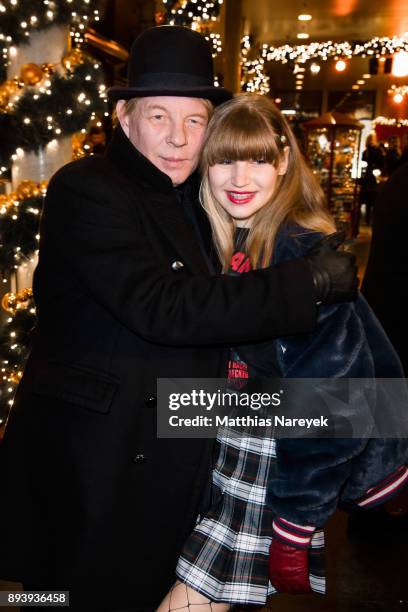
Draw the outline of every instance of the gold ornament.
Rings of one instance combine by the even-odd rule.
[[[166,23],[166,13],[163,11],[157,11],[155,14],[155,21],[156,25],[162,25]]]
[[[1,301],[1,305],[3,309],[5,311],[14,315],[16,311],[16,296],[14,293],[10,292],[4,295]]]
[[[72,134],[71,141],[72,147],[73,159],[79,159],[85,155],[84,144],[87,135],[80,132]]]
[[[10,95],[12,95],[17,92],[18,87],[17,83],[13,80],[7,80],[2,84],[2,88]]]
[[[69,70],[78,65],[83,63],[85,58],[81,50],[76,48],[68,54],[63,57],[61,61],[65,69]]]
[[[44,75],[49,76],[53,74],[55,69],[55,68],[54,64],[50,63],[44,63],[42,64],[41,65],[41,69],[44,74]]]
[[[34,86],[35,85],[42,80],[44,75],[41,67],[36,64],[32,63],[26,63],[21,67],[20,74],[20,78],[24,85]]]
[[[15,202],[14,198],[14,194],[5,195],[1,194],[3,195],[0,195],[0,209],[5,209],[8,211],[8,209],[13,207]],[[3,211],[4,214],[4,210]]]
[[[24,310],[28,309],[31,305],[31,301],[33,296],[33,293],[31,288],[27,288],[25,289],[24,289],[15,296],[16,306],[15,305],[16,310]]]
[[[48,180],[42,180],[38,185],[40,191],[43,196],[46,194],[48,186]]]
[[[22,200],[37,196],[40,194],[40,189],[36,182],[30,180],[22,181],[15,192],[18,200]]]
[[[20,371],[16,372],[13,372],[9,375],[8,380],[10,382],[14,384],[18,384],[20,381],[22,377],[22,372]]]
[[[1,87],[0,90],[0,112],[6,112],[6,108],[9,102],[9,96]]]

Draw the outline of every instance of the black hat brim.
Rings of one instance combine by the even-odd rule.
[[[174,89],[168,88],[159,88],[127,87],[113,86],[108,91],[109,98],[113,101],[123,99],[125,100],[140,97],[163,96],[191,97],[208,99],[215,104],[220,104],[232,98],[232,93],[224,88],[220,87],[192,87],[183,89],[179,87]]]

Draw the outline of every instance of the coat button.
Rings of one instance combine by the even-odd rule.
[[[176,260],[171,265],[171,267],[173,271],[178,271],[185,267],[184,266],[183,262]]]
[[[146,406],[151,407],[152,407],[156,406],[157,400],[157,399],[156,395],[152,394],[147,396],[146,396],[144,401]]]
[[[142,464],[146,462],[146,458],[144,454],[140,453],[139,453],[133,458],[133,462],[137,464]]]

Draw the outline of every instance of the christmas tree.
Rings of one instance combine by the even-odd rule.
[[[0,0],[0,38],[4,51],[0,60],[0,180],[5,187],[0,195],[0,272],[3,290],[2,306],[5,319],[0,332],[0,426],[6,421],[30,346],[30,335],[35,323],[35,310],[30,285],[39,239],[39,220],[49,178],[58,168],[83,152],[81,147],[87,127],[92,124],[99,124],[104,114],[108,116],[105,86],[100,63],[83,52],[84,35],[90,23],[99,20],[100,2],[96,0]]]

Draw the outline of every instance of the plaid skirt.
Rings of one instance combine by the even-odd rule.
[[[206,515],[200,518],[193,532],[185,544],[177,565],[176,574],[180,580],[213,601],[219,602],[264,605],[268,596],[277,593],[268,578],[268,560],[272,534],[273,512],[265,505],[266,487],[272,465],[276,460],[275,439],[268,437],[268,431],[258,436],[251,433],[246,438],[227,428],[221,428],[217,437],[217,458],[213,474],[213,503]],[[325,593],[324,558],[324,532],[318,529],[314,534],[309,550],[309,570],[310,584],[313,592]]]

